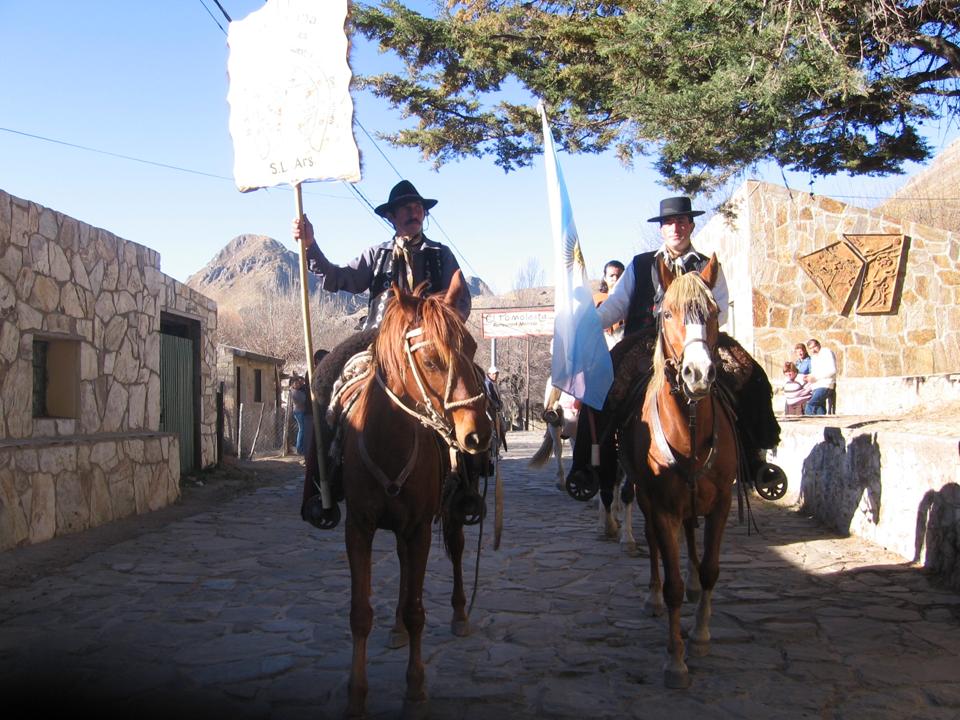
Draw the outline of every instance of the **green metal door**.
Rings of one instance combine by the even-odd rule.
[[[179,439],[180,470],[182,474],[192,471],[194,467],[194,395],[193,342],[189,339],[161,333],[161,360],[160,373],[161,395],[161,409],[160,430],[177,434]]]

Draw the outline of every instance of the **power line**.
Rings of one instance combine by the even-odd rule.
[[[234,183],[233,178],[197,170],[135,157],[96,148],[47,137],[8,128],[0,127],[0,131],[41,141],[59,145],[129,161],[145,164],[170,170],[187,173],[220,180],[224,180]],[[344,200],[349,198],[339,195],[312,192],[307,194]]]
[[[227,32],[213,13],[205,3],[204,0],[200,0],[201,5],[202,5],[210,17],[225,35],[227,35]],[[220,3],[214,0],[221,11],[226,18],[228,22],[231,22],[230,18],[220,5]]]

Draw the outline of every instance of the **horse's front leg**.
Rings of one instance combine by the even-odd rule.
[[[649,616],[659,616],[663,614],[666,608],[663,597],[663,591],[659,565],[660,559],[657,537],[654,531],[652,512],[648,502],[638,494],[638,503],[644,518],[644,534],[649,553],[650,580],[648,586],[648,592],[643,605],[643,613]]]
[[[617,501],[621,509],[620,540],[620,545],[623,552],[632,554],[637,552],[636,542],[632,530],[632,510],[634,499],[634,493],[632,489],[631,481],[626,478],[622,471],[618,471],[620,479],[617,495]]]
[[[684,659],[685,646],[681,632],[681,610],[684,589],[680,569],[679,533],[681,521],[677,517],[659,513],[654,518],[654,529],[661,554],[664,576],[663,593],[668,612],[668,624],[667,657],[664,667],[664,681],[666,688],[683,689],[689,687],[690,682],[688,669]]]
[[[353,653],[348,688],[347,717],[361,717],[365,715],[365,706],[368,689],[368,684],[366,668],[367,640],[372,629],[373,613],[370,602],[371,582],[371,558],[374,529],[360,528],[350,521],[349,515],[345,527],[346,546],[351,574],[351,599],[350,622],[353,641]]]
[[[712,611],[712,594],[719,575],[719,559],[721,542],[729,511],[729,499],[726,503],[720,502],[713,512],[706,516],[705,521],[703,558],[699,570],[700,581],[703,588],[696,611],[694,626],[690,636],[690,654],[694,656],[702,656],[707,654],[711,637],[709,627]]]
[[[430,546],[431,525],[428,519],[415,528],[407,538],[405,558],[407,583],[403,607],[403,617],[409,636],[409,655],[406,676],[407,686],[403,714],[404,718],[414,718],[424,716],[426,712],[427,694],[425,684],[425,669],[422,657],[422,635],[425,622],[425,612],[422,598],[425,573]]]
[[[565,490],[565,475],[562,457],[563,449],[563,439],[559,428],[548,424],[547,429],[553,443],[553,449],[557,465],[557,474],[556,487],[560,490]]]
[[[448,513],[443,522],[443,528],[445,545],[450,556],[453,569],[453,589],[451,600],[453,615],[451,622],[451,632],[458,637],[467,637],[470,633],[469,619],[466,610],[466,601],[463,578],[463,565],[462,560],[465,541],[462,521],[458,521],[451,518]]]
[[[394,649],[405,647],[410,640],[403,620],[402,613],[406,597],[406,589],[408,581],[407,572],[407,564],[404,560],[406,553],[406,545],[401,533],[395,533],[396,549],[400,567],[400,578],[397,605],[395,611],[395,619],[394,624],[389,633],[387,643],[387,648]]]
[[[700,578],[700,563],[697,551],[694,521],[691,517],[684,520],[684,529],[687,547],[686,599],[690,602],[696,602],[700,599],[702,588],[702,584]]]

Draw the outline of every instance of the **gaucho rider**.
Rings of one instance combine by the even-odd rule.
[[[624,320],[624,339],[611,350],[615,378],[596,428],[600,449],[600,471],[606,478],[616,471],[616,452],[613,428],[640,402],[652,369],[652,359],[657,333],[657,320],[663,293],[656,267],[656,259],[660,256],[675,273],[701,271],[710,259],[692,248],[691,239],[695,217],[704,213],[693,209],[689,197],[673,197],[660,201],[660,214],[648,220],[659,223],[663,243],[658,250],[637,255],[628,265],[606,300],[598,308],[602,328]],[[765,463],[763,450],[777,447],[781,430],[772,410],[772,388],[764,371],[733,338],[721,332],[719,343],[720,361],[718,379],[733,394],[737,429],[744,448],[751,479],[763,471],[778,473],[779,469]],[[596,479],[591,470],[591,423],[579,422],[568,484],[582,488],[596,487]],[[728,288],[721,268],[713,290],[719,313],[719,324],[724,325],[728,311]]]
[[[336,347],[324,360],[314,380],[314,390],[322,412],[329,401],[333,383],[348,359],[367,348],[375,339],[393,283],[410,292],[426,280],[428,293],[446,292],[459,265],[450,248],[441,243],[430,240],[423,233],[423,224],[429,210],[437,204],[437,200],[423,198],[410,181],[402,180],[392,188],[387,202],[375,208],[376,213],[390,222],[396,232],[391,240],[370,247],[346,266],[332,264],[316,244],[312,223],[305,217],[293,221],[293,236],[307,259],[309,271],[323,276],[323,289],[329,292],[345,291],[357,294],[369,291],[369,306],[362,330]],[[307,501],[318,493],[315,443],[311,437],[311,446],[308,452],[301,515],[308,523]],[[469,315],[470,306],[462,309]]]

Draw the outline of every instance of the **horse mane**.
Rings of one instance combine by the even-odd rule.
[[[661,309],[666,306],[677,308],[682,308],[685,316],[692,314],[705,319],[713,312],[717,312],[718,307],[711,291],[699,274],[695,272],[689,272],[676,277],[670,284],[665,293],[661,305]],[[662,343],[662,334],[658,334],[654,356],[653,373],[650,383],[652,393],[658,393],[665,381],[665,365],[666,359]]]
[[[444,302],[442,294],[423,297],[423,285],[413,294],[407,295],[402,303],[393,293],[388,301],[374,347],[374,358],[385,377],[404,377],[407,367],[404,337],[411,325],[404,310],[404,304],[413,301],[416,307],[415,315],[424,334],[416,341],[431,341],[442,362],[449,367],[454,355],[461,352],[468,334],[466,327],[453,307]]]

